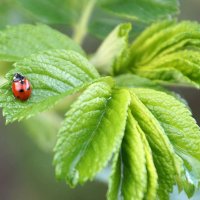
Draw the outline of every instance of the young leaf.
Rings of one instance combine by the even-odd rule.
[[[190,22],[183,22],[178,24],[174,21],[164,21],[166,22],[157,23],[153,25],[149,28],[134,41],[130,49],[129,53],[130,57],[127,65],[122,67],[128,71],[134,73],[140,76],[144,77],[164,83],[177,83],[183,85],[188,85],[193,86],[199,88],[199,62],[198,58],[199,54],[198,49],[200,45],[200,32],[199,34],[200,26],[198,23]],[[189,48],[190,46],[190,50],[185,50]]]
[[[146,161],[144,148],[142,140],[138,128],[138,124],[132,116],[130,111],[128,115],[125,133],[122,143],[120,152],[117,159],[114,159],[113,164],[112,175],[110,179],[108,195],[107,196],[109,200],[123,199],[126,200],[133,199],[142,200],[147,189],[147,176]]]
[[[137,88],[151,88],[157,90],[162,91],[166,90],[167,91],[166,89],[159,85],[155,82],[149,79],[142,77],[139,76],[134,74],[123,74],[115,77],[116,83],[116,85],[120,87]]]
[[[179,71],[173,68],[162,68],[158,69],[149,69],[137,70],[138,75],[142,74],[142,76],[147,77],[150,79],[155,81],[160,84],[165,85],[175,84],[181,86],[187,86],[199,88],[199,85],[192,81],[187,77]]]
[[[144,200],[152,200],[156,198],[158,183],[157,181],[158,177],[156,169],[154,164],[152,152],[146,137],[145,134],[139,126],[137,122],[137,126],[138,132],[139,132],[143,143],[145,154],[146,160],[147,178],[147,190],[144,197]]]
[[[95,174],[103,168],[111,158],[112,154],[119,149],[124,132],[126,121],[127,111],[130,99],[128,90],[119,89],[112,89],[113,81],[109,84],[105,82],[98,82],[89,86],[88,88],[73,105],[67,114],[64,122],[60,131],[55,149],[54,163],[56,170],[56,176],[61,179],[65,179],[69,185],[74,186],[79,183],[83,183],[86,181],[94,178]]]
[[[135,1],[129,0],[124,1],[122,0],[114,0],[104,4],[103,8],[110,12],[115,14],[116,15],[131,19],[142,21],[146,23],[147,22],[151,22],[155,21],[159,19],[168,18],[170,14],[171,15],[177,14],[179,11],[179,4],[177,0],[171,0],[163,1],[151,0],[145,1],[147,0],[133,0]]]
[[[159,58],[157,56],[165,55],[174,52],[181,49],[185,49],[188,46],[198,47],[200,44],[200,26],[198,23],[185,21],[177,24],[175,21],[167,21],[154,24],[145,30],[144,33],[139,36],[133,43],[130,50],[130,56],[131,54],[129,65],[130,68],[137,67],[143,65],[147,65],[151,60]]]
[[[129,32],[131,29],[131,24],[127,23],[126,24],[122,24],[118,26],[111,32],[98,49],[94,56],[93,56],[91,60],[92,64],[98,68],[102,73],[111,74],[114,72],[112,71],[118,71],[121,65],[126,59],[127,55],[128,41],[128,36]]]
[[[163,200],[168,200],[169,198],[169,193],[172,192],[173,186],[175,183],[175,179],[177,175],[178,177],[180,173],[180,169],[179,162],[177,162],[177,158],[174,151],[172,146],[163,129],[159,123],[156,119],[152,114],[138,98],[134,92],[134,91],[138,89],[132,89],[130,90],[131,96],[131,102],[130,106],[132,113],[133,116],[137,121],[142,130],[145,134],[150,146],[152,150],[154,162],[158,175],[158,196]]]
[[[178,101],[173,97],[162,92],[148,89],[134,89],[134,92],[143,103],[155,117],[159,122],[159,123],[163,128],[165,132],[170,140],[177,154],[185,161],[185,165],[193,178],[200,181],[200,130],[194,119],[190,116],[192,115],[185,105]],[[151,96],[151,98],[148,97]]]
[[[194,87],[200,88],[200,53],[198,52],[193,51],[189,50],[184,50],[186,51],[180,51],[163,56],[162,56],[151,62],[146,66],[142,66],[137,69],[135,69],[135,73],[136,73],[148,78],[159,81],[164,81],[167,83],[180,83],[182,84],[196,86]]]
[[[176,22],[174,21],[165,21],[162,23],[158,23],[154,24],[141,33],[136,39],[131,46],[127,49],[126,50],[126,55],[124,59],[123,60],[125,61],[118,66],[118,71],[115,71],[115,74],[119,74],[124,72],[128,72],[130,70],[128,69],[133,69],[137,66],[139,61],[138,60],[142,57],[145,52],[142,52],[142,56],[141,54],[139,58],[136,59],[137,54],[140,50],[140,47],[143,45],[144,41],[148,40],[148,38],[151,38],[154,34],[158,33],[163,29],[173,25]],[[135,31],[135,27],[134,25],[134,29]]]
[[[173,96],[178,100],[185,104],[187,107],[188,105],[185,99],[184,99],[178,94],[174,92],[168,90],[152,80],[146,78],[133,74],[123,74],[115,77],[116,85],[119,87],[125,88],[123,87],[130,88],[150,88],[155,90],[162,91]]]
[[[134,41],[131,45],[131,49],[132,53],[135,53],[133,52],[142,46],[140,45],[143,45],[146,41],[147,40],[150,38],[151,38],[156,34],[160,34],[160,32],[162,32],[169,27],[174,25],[175,23],[176,25],[176,21],[174,20],[165,20],[167,21],[158,22],[154,23],[145,29]]]
[[[103,12],[96,15],[99,15],[93,18],[92,16],[88,29],[89,32],[99,39],[102,40],[108,36],[115,28],[117,26],[121,24],[127,23],[127,22],[132,24],[134,28],[134,29],[129,32],[129,37],[130,39],[134,39],[136,37],[146,28],[147,24],[134,21],[120,18],[120,17],[115,16],[110,13]]]
[[[37,24],[39,25],[21,25],[7,28],[7,29],[1,32],[0,33],[0,60],[9,61],[17,61],[32,54],[37,53],[40,51],[43,51],[53,49],[60,49],[73,50],[78,52],[82,54],[84,54],[82,49],[73,41],[68,37],[57,31],[45,25]]]
[[[20,121],[24,118],[29,118],[37,113],[47,109],[51,107],[59,100],[65,96],[73,93],[89,83],[95,79],[99,77],[98,73],[84,57],[77,53],[73,51],[59,50],[52,50],[54,51],[49,51],[39,54],[33,55],[15,64],[15,69],[9,72],[7,75],[8,82],[0,88],[0,105],[3,109],[3,113],[7,120],[7,122],[12,122],[16,120]],[[12,78],[14,73],[17,72],[23,74],[30,82],[33,88],[31,97],[27,102],[22,102],[14,98],[11,90]]]

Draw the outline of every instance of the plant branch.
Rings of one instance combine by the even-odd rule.
[[[83,41],[87,33],[88,25],[89,20],[91,15],[96,2],[96,0],[90,0],[86,5],[84,9],[83,10],[82,14],[79,21],[78,22],[74,27],[74,32],[73,37],[74,41],[78,43],[78,44],[82,44]]]

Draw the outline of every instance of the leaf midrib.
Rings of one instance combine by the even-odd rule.
[[[108,108],[108,104],[112,98],[112,95],[109,96],[111,97],[107,97],[104,110],[103,111],[97,124],[95,128],[92,132],[90,137],[81,149],[80,152],[81,153],[77,156],[76,156],[74,160],[76,160],[76,163],[72,163],[73,165],[74,166],[70,166],[70,170],[73,174],[73,169],[76,168],[76,167],[79,163],[80,161],[83,157],[88,148],[96,134],[95,134],[101,125],[101,123],[106,112],[109,107]]]

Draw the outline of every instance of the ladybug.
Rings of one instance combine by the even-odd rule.
[[[31,95],[32,89],[29,81],[25,77],[18,73],[17,73],[15,74],[14,75],[12,85],[12,91],[14,96],[18,99],[22,101],[26,101]]]

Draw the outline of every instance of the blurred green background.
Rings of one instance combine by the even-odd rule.
[[[52,165],[52,151],[45,151],[40,147],[40,143],[44,143],[50,140],[53,144],[55,137],[57,127],[52,128],[49,131],[51,135],[43,135],[41,124],[39,124],[36,130],[39,136],[38,143],[35,143],[33,137],[35,137],[31,131],[27,127],[29,122],[30,126],[30,119],[26,124],[22,123],[16,123],[6,126],[1,113],[0,118],[0,200],[57,200],[55,199],[63,200],[101,200],[105,199],[107,184],[99,181],[94,181],[78,187],[74,189],[70,189],[64,182],[57,182],[54,175],[54,169]],[[3,28],[5,24],[17,24],[21,22],[31,21],[31,19],[26,19],[25,14],[23,10],[19,11],[14,8],[7,10],[1,5],[4,5],[4,0],[0,0],[0,28]],[[197,121],[200,125],[200,108],[199,104],[200,100],[200,91],[194,89],[182,88],[171,88],[181,94],[188,102]],[[181,8],[181,13],[179,19],[195,20],[200,21],[200,1],[196,0],[180,0]],[[101,41],[92,37],[87,37],[84,43],[84,49],[88,52],[93,52],[98,46]],[[186,200],[187,198],[182,192],[179,196],[175,187],[174,193],[171,195],[171,199],[176,200]],[[55,27],[65,32],[71,33],[63,24]],[[42,118],[41,116],[33,119],[36,123],[41,123]],[[191,199],[195,200],[200,200],[200,193],[197,192],[196,196]],[[7,12],[7,18],[4,17]],[[55,119],[50,119],[50,121]]]

